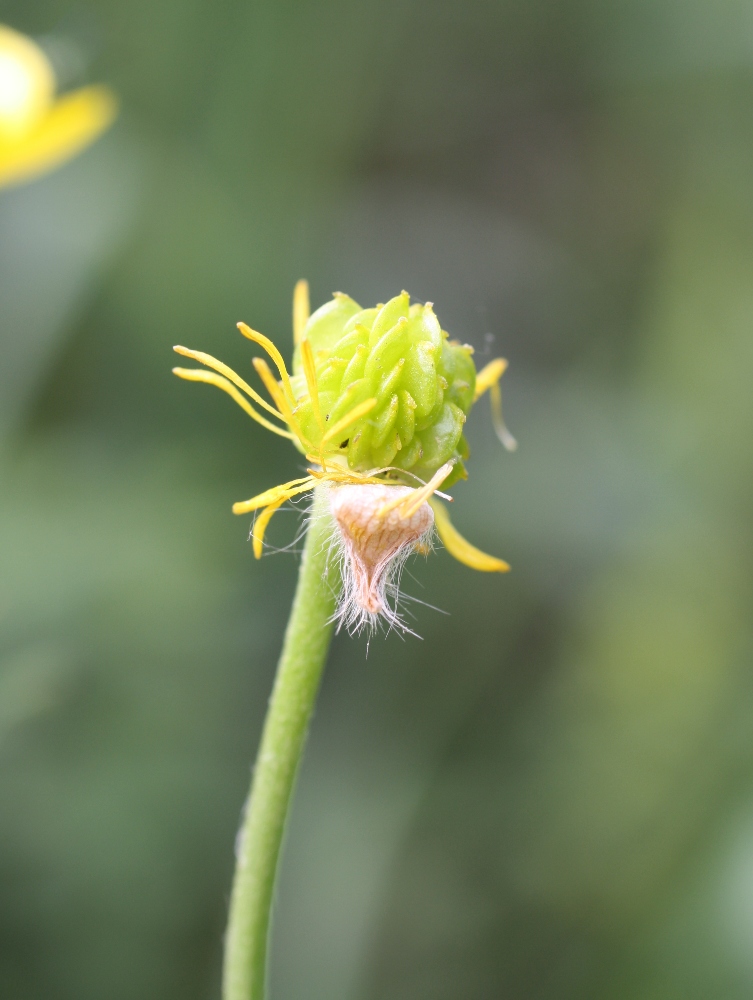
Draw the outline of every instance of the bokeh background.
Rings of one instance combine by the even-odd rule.
[[[272,1000],[747,1000],[753,993],[753,728],[751,504],[753,487],[753,5],[747,0],[361,0],[95,0],[4,0],[0,20],[43,40],[66,87],[88,80],[110,82],[122,99],[121,119],[102,141],[54,175],[0,194],[0,996],[13,1000],[195,1000],[216,997],[233,843],[297,570],[291,552],[253,561],[246,518],[233,518],[230,503],[298,474],[298,455],[252,423],[221,393],[171,378],[173,342],[209,351],[247,375],[251,352],[233,326],[240,319],[288,344],[293,281],[307,275],[316,306],[338,288],[368,306],[402,290],[433,302],[445,329],[476,347],[478,361],[504,353],[506,417],[521,446],[514,456],[501,451],[482,404],[469,422],[471,480],[456,487],[456,523],[474,542],[512,562],[509,576],[476,575],[443,553],[414,565],[406,590],[446,613],[414,604],[416,638],[335,639],[288,834],[273,947]],[[299,513],[278,516],[270,540],[282,548],[297,534]]]

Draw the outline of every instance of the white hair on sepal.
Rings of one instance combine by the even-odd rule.
[[[352,635],[366,630],[373,633],[383,626],[390,630],[415,634],[405,623],[398,611],[401,574],[407,560],[415,551],[427,553],[433,548],[434,516],[430,506],[424,501],[406,515],[405,509],[394,505],[416,491],[408,487],[383,484],[354,484],[329,487],[329,505],[334,524],[330,545],[331,557],[339,563],[342,580],[341,596],[333,619],[338,623],[338,631],[344,627]]]

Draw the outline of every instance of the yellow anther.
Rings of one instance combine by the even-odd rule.
[[[331,467],[327,469],[320,470],[312,469],[307,470],[314,479],[318,481],[327,481],[335,483],[355,485],[372,484],[376,484],[384,482],[373,475],[364,475],[351,471],[338,470],[337,468]]]
[[[266,529],[272,517],[279,507],[284,503],[286,498],[283,498],[268,506],[255,520],[252,532],[253,548],[254,555],[256,559],[260,559],[262,554],[263,546],[263,540]]]
[[[249,500],[235,503],[232,508],[234,514],[244,514],[276,502],[280,498],[284,499],[296,492],[303,492],[307,489],[313,488],[314,480],[310,477],[299,478],[277,486],[265,491]],[[297,490],[298,486],[303,488]]]
[[[293,301],[293,324],[294,344],[297,345],[302,341],[304,330],[310,314],[309,289],[308,282],[304,279],[300,279],[295,286]]]
[[[256,357],[252,359],[253,365],[263,382],[273,400],[281,412],[285,420],[304,447],[313,447],[303,435],[298,422],[280,386],[275,379],[269,367],[263,358]]]
[[[313,353],[310,342],[306,339],[301,342],[301,354],[306,382],[308,389],[314,416],[323,434],[325,426],[320,407],[319,398],[317,377]]]
[[[187,369],[177,367],[172,370],[176,376],[188,381],[202,382],[216,386],[228,394],[250,417],[270,431],[280,436],[293,440],[293,434],[274,425],[255,410],[245,397],[241,395],[232,383],[222,376],[213,372],[200,369]]]
[[[454,466],[454,462],[448,462],[438,470],[426,485],[416,490],[410,500],[400,514],[405,518],[410,518],[422,503],[428,500],[438,488],[448,477],[452,471]]]
[[[270,339],[252,329],[246,323],[240,322],[236,325],[240,332],[248,339],[262,346],[267,353],[271,357],[279,371],[285,395],[291,408],[295,407],[296,401],[284,361],[278,349]]]
[[[500,358],[490,362],[476,375],[476,387],[475,391],[474,402],[478,400],[491,386],[497,383],[507,368],[508,364],[507,360]]]
[[[508,451],[515,451],[517,448],[517,441],[507,428],[503,418],[501,391],[497,381],[490,388],[490,400],[493,425],[498,438]]]
[[[177,353],[206,365],[228,379],[270,413],[279,419],[284,421],[282,414],[272,406],[230,368],[213,357],[203,352],[193,350],[177,345],[172,349]]]
[[[496,359],[485,366],[477,375],[474,403],[485,391],[489,390],[493,425],[498,438],[508,451],[514,451],[517,447],[517,442],[506,426],[502,414],[502,401],[499,380],[508,366],[508,362],[504,359]]]
[[[401,508],[400,515],[406,519],[411,517],[424,501],[428,500],[449,475],[453,468],[453,463],[445,463],[435,474],[429,482],[404,495],[391,500],[377,511],[377,517],[383,517],[397,507]]]

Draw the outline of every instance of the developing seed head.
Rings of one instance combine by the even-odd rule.
[[[405,628],[394,606],[397,599],[400,572],[408,556],[418,548],[430,545],[435,516],[425,500],[416,507],[399,506],[400,501],[409,501],[415,491],[408,487],[374,484],[336,486],[330,489],[330,508],[335,522],[343,573],[343,593],[336,617],[351,631],[359,631],[366,626],[374,627],[380,615],[393,627]]]
[[[310,316],[307,282],[296,284],[293,307],[294,351],[292,377],[278,347],[266,336],[239,322],[242,335],[263,349],[279,374],[278,380],[264,357],[253,357],[253,365],[269,395],[268,400],[224,363],[202,352],[176,345],[175,352],[206,367],[172,369],[182,379],[210,384],[224,390],[255,422],[293,443],[311,464],[303,475],[233,505],[234,514],[257,512],[252,530],[254,556],[261,558],[266,529],[275,512],[285,503],[320,486],[330,489],[330,507],[336,528],[332,539],[340,554],[345,591],[336,617],[352,631],[377,625],[381,616],[391,626],[407,630],[396,610],[400,572],[411,551],[429,551],[434,525],[445,548],[462,563],[484,572],[507,572],[508,564],[475,548],[453,527],[447,510],[434,496],[452,499],[439,491],[466,477],[464,461],[469,455],[462,428],[472,404],[488,391],[495,429],[505,448],[516,448],[502,418],[499,382],[508,362],[498,357],[476,372],[470,347],[451,340],[440,326],[430,303],[411,305],[406,291],[375,308],[364,309],[341,292]]]
[[[304,435],[315,441],[322,425],[330,428],[362,401],[376,400],[375,405],[331,442],[354,471],[363,472],[387,466],[408,471],[427,481],[439,467],[451,460],[455,463],[451,483],[466,476],[463,460],[469,454],[462,430],[476,392],[476,372],[470,347],[451,340],[441,328],[431,303],[410,305],[410,296],[405,291],[383,305],[363,310],[350,296],[338,293],[309,317],[300,339],[309,343],[314,357],[318,387],[318,415],[307,392],[301,345],[294,354],[292,386],[297,402],[296,415]]]

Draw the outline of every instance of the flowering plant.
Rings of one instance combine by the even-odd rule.
[[[456,558],[479,571],[506,572],[508,564],[473,547],[453,528],[446,507],[436,497],[451,498],[439,490],[466,476],[465,461],[470,453],[462,431],[473,401],[489,391],[496,431],[508,449],[516,446],[502,420],[499,380],[507,363],[498,358],[476,373],[472,348],[451,340],[440,326],[430,303],[412,305],[406,292],[375,308],[365,309],[340,292],[310,316],[308,286],[303,280],[296,287],[293,306],[294,354],[291,374],[273,341],[240,322],[239,332],[263,349],[276,368],[276,376],[265,357],[253,357],[253,365],[268,394],[268,400],[225,364],[205,353],[178,346],[174,351],[205,366],[197,369],[174,368],[180,378],[215,385],[233,398],[258,424],[293,443],[309,462],[306,474],[232,506],[236,514],[257,512],[252,532],[254,555],[261,557],[268,521],[285,502],[313,490],[314,497],[295,597],[255,767],[251,792],[239,840],[225,951],[223,1000],[264,1000],[269,921],[282,838],[294,783],[335,619],[355,630],[386,620],[390,626],[405,628],[397,612],[397,583],[404,560],[414,551],[429,551],[435,525],[441,541]],[[334,544],[340,559],[329,558]]]
[[[254,553],[259,559],[268,522],[283,503],[324,483],[331,484],[330,500],[346,583],[337,617],[351,626],[373,625],[380,614],[392,625],[402,625],[386,597],[407,554],[428,549],[434,526],[448,551],[463,563],[481,571],[507,571],[508,564],[475,548],[457,532],[435,494],[452,500],[438,491],[467,476],[464,462],[470,453],[462,430],[473,403],[489,390],[495,424],[506,447],[516,446],[502,420],[499,381],[507,363],[496,358],[477,373],[471,347],[452,340],[440,326],[431,303],[411,305],[406,291],[375,308],[364,309],[342,292],[309,316],[307,283],[299,281],[294,297],[294,354],[291,375],[275,343],[241,322],[239,332],[263,348],[277,369],[277,379],[264,358],[254,357],[253,364],[269,394],[271,403],[222,362],[202,352],[176,345],[175,352],[206,365],[201,369],[174,368],[180,378],[210,383],[226,391],[252,418],[277,435],[290,439],[312,464],[306,474],[232,506],[237,515],[259,510],[252,532]]]

